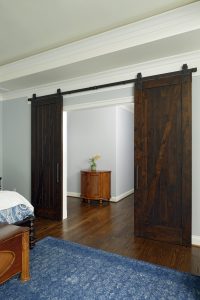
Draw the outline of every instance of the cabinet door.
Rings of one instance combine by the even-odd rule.
[[[100,198],[101,194],[100,187],[100,174],[96,172],[82,172],[81,175],[81,196],[87,198],[92,199],[96,199]]]
[[[95,198],[99,198],[101,197],[100,180],[100,175],[99,173],[91,172],[90,175],[89,183],[88,188],[89,188],[88,193],[90,197]]]
[[[111,178],[111,173],[109,172],[104,172],[106,173],[101,173],[101,198],[103,199],[110,200],[111,194],[110,194]]]

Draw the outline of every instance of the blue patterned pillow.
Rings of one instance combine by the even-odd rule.
[[[12,224],[16,222],[21,221],[26,218],[34,215],[32,211],[26,205],[22,204],[15,206],[14,207],[2,210],[0,210],[0,223],[3,223]]]

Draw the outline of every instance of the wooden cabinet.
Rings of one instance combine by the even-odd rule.
[[[21,273],[21,281],[27,281],[30,279],[29,268],[29,228],[16,226],[14,225],[0,224],[0,284],[4,282],[10,278],[18,273]]]
[[[81,173],[81,198],[89,200],[99,200],[101,204],[103,199],[109,201],[111,196],[111,171],[98,171],[82,170]]]

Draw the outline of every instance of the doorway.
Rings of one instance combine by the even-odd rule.
[[[100,159],[97,162],[97,170],[111,171],[111,202],[117,202],[128,196],[134,192],[134,158],[133,154],[134,150],[134,114],[133,103],[131,103],[122,105],[101,107],[87,108],[80,110],[67,111],[68,126],[68,130],[67,134],[68,138],[68,164],[68,196],[76,197],[80,197],[81,188],[80,175],[80,171],[90,169],[89,158],[95,155],[100,155]],[[93,201],[93,204],[98,205],[98,201]]]

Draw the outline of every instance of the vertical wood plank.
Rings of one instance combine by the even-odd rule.
[[[29,262],[29,231],[27,231],[22,233],[22,268],[21,277],[21,281],[26,281],[30,280]]]
[[[182,243],[185,245],[191,245],[191,225],[192,203],[192,121],[191,123],[192,117],[192,73],[183,76],[182,83],[182,200],[183,198],[182,205],[182,224],[183,228],[182,235]]]

